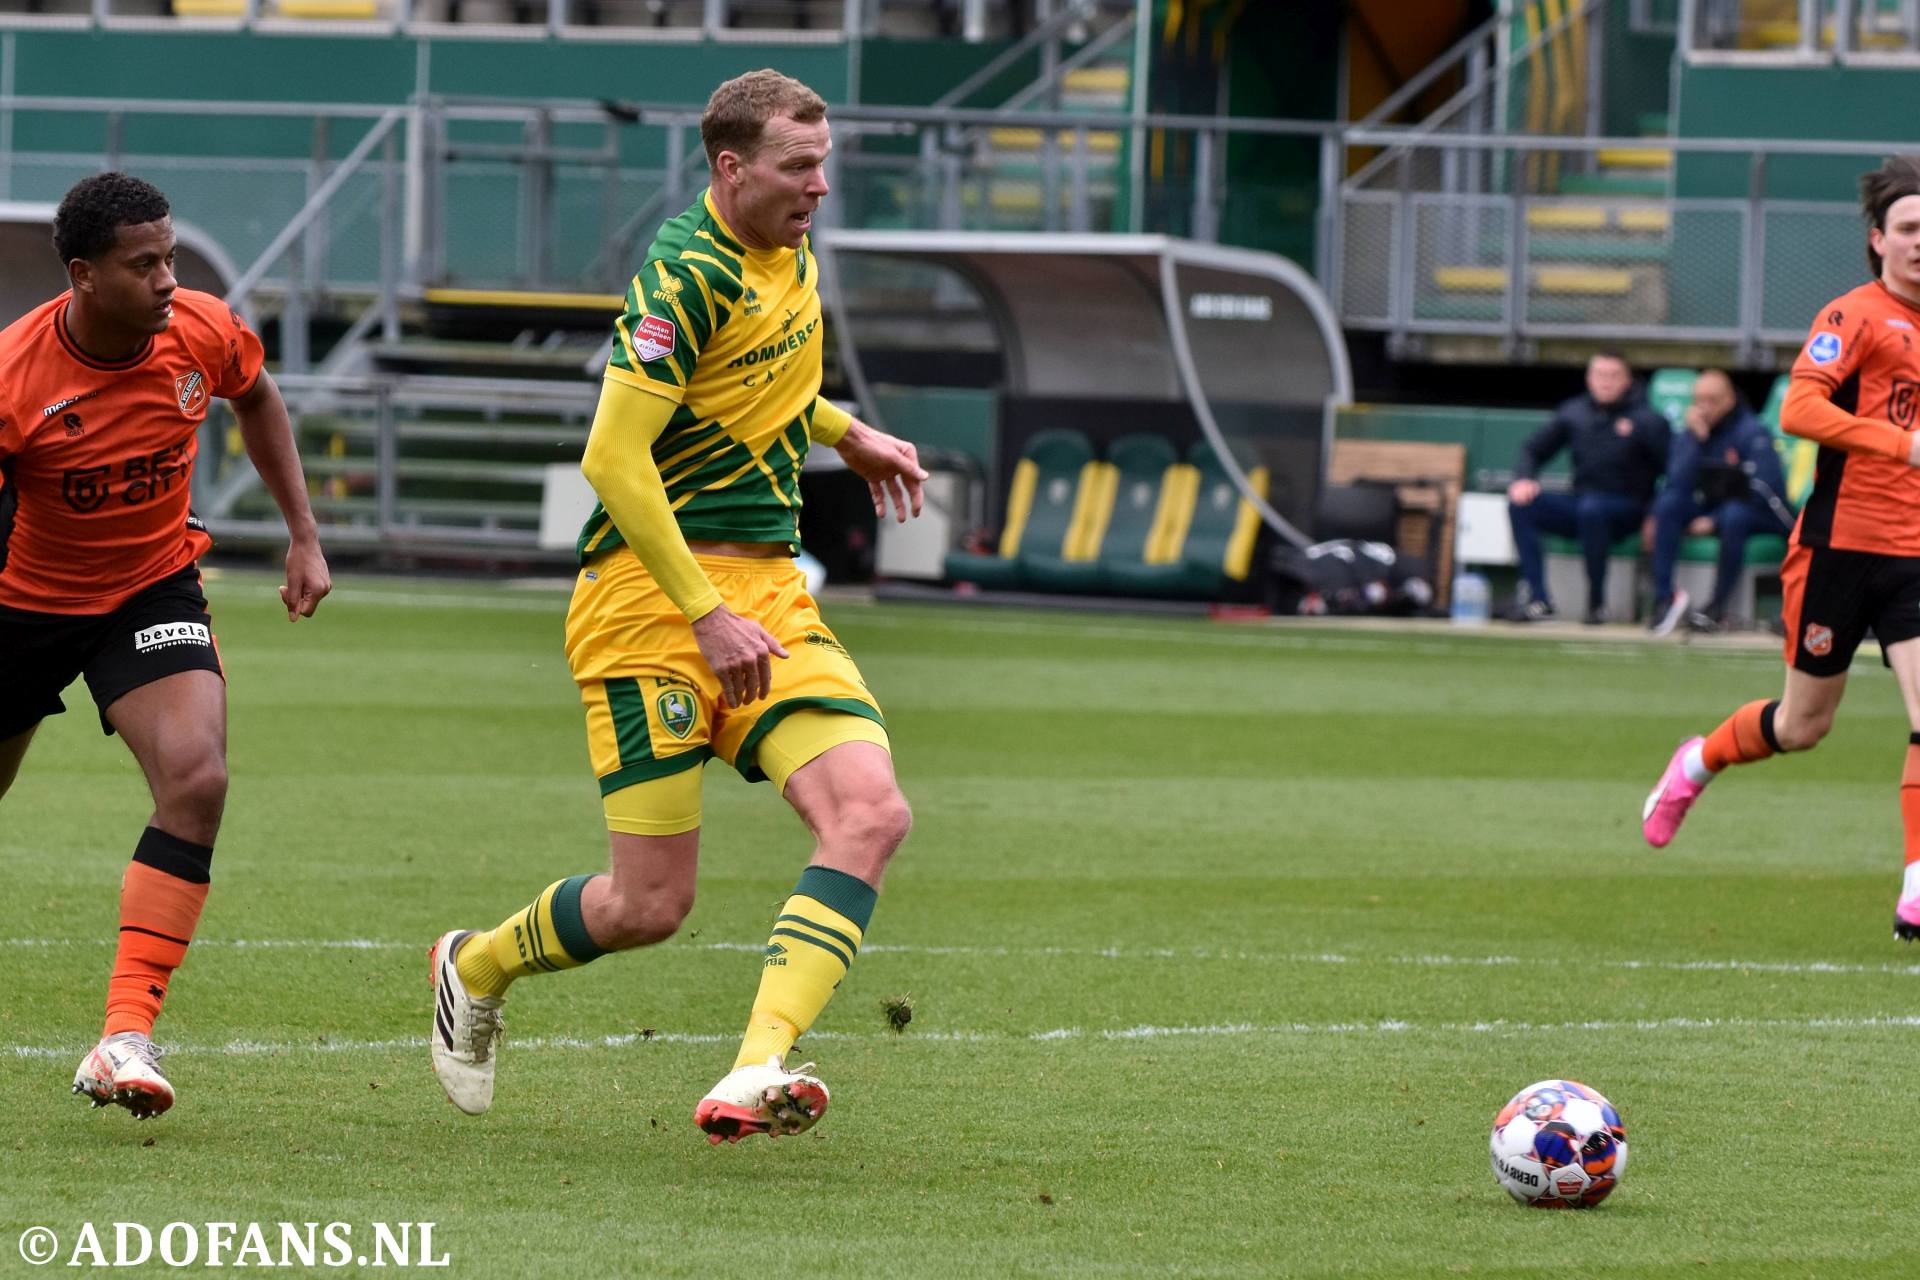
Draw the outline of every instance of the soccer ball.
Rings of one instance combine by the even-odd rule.
[[[1538,1207],[1580,1208],[1596,1205],[1610,1194],[1626,1170],[1628,1153],[1624,1129],[1617,1110],[1596,1090],[1572,1080],[1550,1079],[1527,1086],[1514,1096],[1495,1117],[1490,1140],[1491,1164],[1497,1180],[1517,1201]]]

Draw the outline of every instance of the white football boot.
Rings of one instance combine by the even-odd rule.
[[[460,946],[473,932],[458,929],[441,935],[430,951],[430,978],[435,994],[435,1017],[430,1039],[433,1069],[453,1105],[466,1114],[477,1115],[488,1111],[493,1097],[496,1054],[505,1027],[500,1012],[504,997],[476,997],[467,992],[454,962]]]
[[[766,1063],[740,1066],[721,1079],[696,1107],[694,1119],[711,1143],[734,1142],[756,1133],[766,1133],[771,1137],[800,1134],[813,1126],[824,1114],[830,1100],[826,1085],[811,1073],[816,1069],[813,1063],[805,1063],[796,1071],[787,1071],[779,1057],[770,1057]]]
[[[175,1102],[175,1091],[156,1063],[162,1053],[144,1033],[123,1032],[104,1037],[83,1059],[74,1077],[73,1092],[87,1097],[95,1108],[116,1104],[125,1107],[136,1119],[145,1120],[164,1114]]]

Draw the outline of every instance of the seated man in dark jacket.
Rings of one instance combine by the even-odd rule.
[[[1742,403],[1727,373],[1707,368],[1695,381],[1693,400],[1673,441],[1666,485],[1654,502],[1652,572],[1655,603],[1649,628],[1656,634],[1668,634],[1683,620],[1696,629],[1715,629],[1723,622],[1725,607],[1738,580],[1747,539],[1757,533],[1789,534],[1793,517],[1782,497],[1786,484],[1771,430]],[[1673,587],[1674,568],[1683,536],[1718,532],[1720,544],[1712,597],[1703,611],[1690,613],[1689,593]]]
[[[1580,540],[1589,581],[1585,622],[1604,623],[1605,582],[1611,545],[1641,525],[1658,480],[1665,471],[1672,428],[1638,393],[1624,355],[1604,350],[1591,357],[1586,370],[1587,392],[1561,403],[1549,423],[1525,443],[1509,488],[1510,516],[1521,571],[1523,596],[1512,617],[1521,622],[1556,617],[1546,584],[1541,538],[1546,533]],[[1572,451],[1573,492],[1544,493],[1535,477],[1539,469],[1564,448]]]

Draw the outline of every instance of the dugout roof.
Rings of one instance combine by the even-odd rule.
[[[839,259],[871,254],[944,267],[963,279],[979,294],[1003,350],[1009,394],[1186,402],[1231,476],[1250,498],[1234,445],[1260,444],[1260,408],[1267,407],[1275,424],[1309,410],[1319,420],[1321,469],[1331,447],[1334,409],[1351,400],[1352,382],[1344,340],[1328,301],[1312,278],[1294,263],[1275,254],[1149,235],[830,230],[816,239],[826,263],[822,281],[847,369],[864,404],[872,405],[861,373],[854,327],[844,314]],[[1300,536],[1267,502],[1253,498],[1269,524],[1292,541]],[[926,318],[938,334],[938,311]]]

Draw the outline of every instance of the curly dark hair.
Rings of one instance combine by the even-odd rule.
[[[1880,169],[1861,175],[1859,182],[1862,212],[1870,227],[1886,232],[1886,215],[1892,204],[1907,196],[1920,195],[1920,155],[1892,155],[1885,160]],[[1882,266],[1881,256],[1873,251],[1870,240],[1866,250],[1867,260],[1875,278],[1881,276]]]
[[[168,200],[157,188],[140,179],[121,172],[104,172],[81,180],[68,191],[56,211],[53,229],[53,246],[63,265],[77,259],[96,260],[115,246],[119,227],[153,222],[171,215]]]

